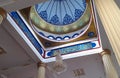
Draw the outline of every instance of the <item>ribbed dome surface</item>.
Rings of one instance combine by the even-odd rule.
[[[57,25],[58,26],[70,24],[74,22],[80,18],[84,12],[86,7],[86,1],[84,0],[48,0],[48,1],[43,3],[37,4],[36,3],[35,8],[40,17],[45,20],[45,21],[54,25]]]

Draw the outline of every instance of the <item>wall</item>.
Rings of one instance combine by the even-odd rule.
[[[9,78],[37,78],[37,68],[36,64],[32,64],[24,67],[20,67],[15,69],[9,70],[8,77]],[[11,71],[11,72],[10,73],[10,71]]]
[[[61,74],[56,76],[56,78],[100,78],[105,78],[105,75],[103,66],[102,61],[100,55],[88,55],[90,56],[86,56],[72,59],[66,60],[64,60],[67,65],[67,71],[66,71]],[[86,75],[77,76],[75,77],[74,72],[73,74],[73,70],[77,70],[75,69],[83,69],[85,74]],[[52,72],[48,70],[47,73],[48,73],[52,75],[49,75],[47,74],[47,78],[53,78],[53,74],[51,73]],[[52,69],[53,64],[54,63],[50,63],[49,65]]]
[[[46,78],[105,78],[105,74],[102,62],[100,55],[88,55],[90,56],[86,56],[72,59],[66,60],[64,60],[67,65],[67,70],[61,74],[59,75],[54,74],[54,77],[53,75],[53,71],[46,69],[47,73],[46,74]],[[9,70],[8,78],[37,78],[37,69],[36,64],[31,64],[33,65],[29,65],[24,67],[18,68],[11,70]],[[76,69],[83,69],[85,74],[86,75],[83,75],[75,77],[74,72],[73,74],[73,70],[75,70]],[[53,63],[48,63],[50,64],[46,64],[51,68],[52,68]]]

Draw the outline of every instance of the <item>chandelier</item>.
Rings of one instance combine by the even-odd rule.
[[[59,50],[56,52],[56,60],[53,66],[54,73],[55,72],[58,74],[60,74],[66,71],[67,67],[67,66],[63,61],[60,53]]]

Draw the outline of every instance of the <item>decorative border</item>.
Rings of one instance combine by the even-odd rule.
[[[52,55],[52,57],[56,55],[55,53],[59,50],[61,54],[65,54],[74,53],[80,51],[78,52],[88,50],[96,48],[100,47],[99,46],[99,45],[98,41],[89,41],[91,42],[87,42],[83,43],[70,46],[60,48],[54,49],[50,51],[46,52],[46,56],[44,57],[51,57]]]
[[[43,49],[36,39],[26,25],[17,12],[12,12],[8,14],[10,14],[10,15],[17,24],[19,27],[24,33],[31,42],[42,56],[44,54],[44,50]]]

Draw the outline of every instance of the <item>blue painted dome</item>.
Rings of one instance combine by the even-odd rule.
[[[38,4],[36,4],[35,7],[36,11],[40,17],[41,18],[45,21],[51,24],[58,26],[67,25],[72,23],[79,19],[83,14],[86,8],[86,0],[51,0]]]
[[[30,14],[30,19],[31,25],[35,32],[36,33],[40,36],[48,40],[55,41],[66,41],[74,39],[84,34],[89,27],[90,23],[92,18],[91,17],[92,14],[90,8],[90,4],[87,3],[86,0],[50,0],[45,2],[37,4],[36,5],[31,7]]]

